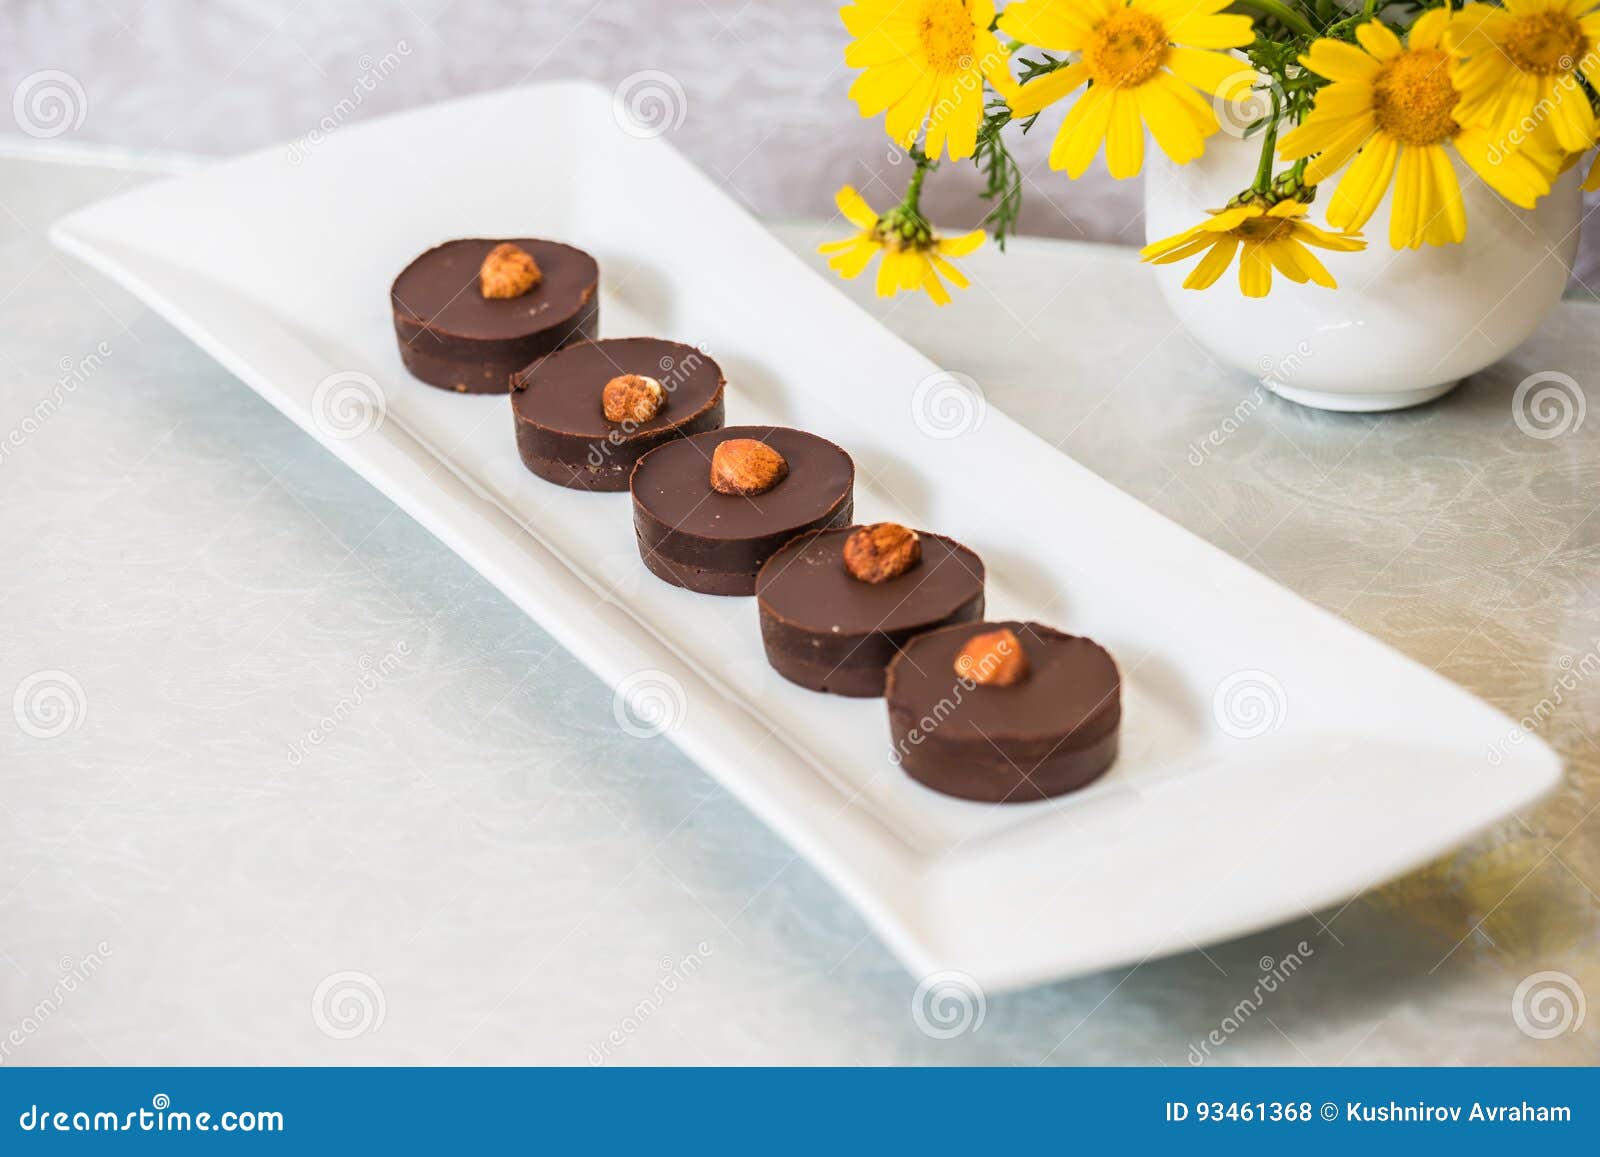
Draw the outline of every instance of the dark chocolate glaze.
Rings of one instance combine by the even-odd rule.
[[[673,439],[719,428],[724,420],[724,379],[718,363],[692,346],[655,338],[641,337],[577,343],[542,358],[512,376],[512,403],[518,448],[525,466],[544,479],[573,488],[603,491],[626,491],[633,466],[645,453]],[[667,401],[655,418],[640,424],[613,424],[604,418],[601,394],[608,380],[627,373],[655,377],[667,392]]]
[[[464,239],[449,241],[418,256],[397,277],[391,289],[391,301],[402,360],[412,374],[428,384],[464,393],[507,393],[513,372],[570,342],[592,338],[598,333],[598,265],[587,252],[554,241],[520,238],[511,240],[532,256],[544,275],[539,285],[519,298],[484,299],[479,287],[479,270],[487,253],[501,241],[497,239]]]
[[[773,552],[795,536],[810,530],[849,525],[853,511],[854,466],[848,454],[833,443],[803,431],[783,427],[747,426],[725,428],[671,441],[639,458],[631,478],[636,536],[645,565],[663,580],[704,593],[734,595],[754,594],[756,573]],[[725,495],[710,486],[710,463],[715,446],[730,438],[752,438],[769,444],[788,460],[788,475],[770,491],[754,496]]]
[[[1101,775],[1115,759],[1121,715],[1121,679],[1114,660],[1098,643],[1035,623],[1009,621],[946,627],[915,637],[889,665],[886,698],[895,757],[910,777],[945,794],[988,802],[1026,802],[1055,796],[1081,787]],[[1009,627],[1022,643],[1030,665],[1030,675],[1011,687],[975,686],[954,673],[954,659],[970,636]]]
[[[984,607],[984,565],[977,554],[946,537],[919,531],[922,560],[903,574],[883,583],[860,582],[844,567],[843,546],[857,526],[808,533],[787,543],[766,562],[755,579],[761,631],[768,659],[781,675],[809,689],[856,697],[883,695],[886,666],[913,636],[939,626],[981,619]]]

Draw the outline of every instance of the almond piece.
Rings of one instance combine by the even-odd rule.
[[[1029,666],[1026,654],[1018,637],[1008,627],[972,636],[958,653],[954,663],[954,669],[957,675],[981,686],[1010,687],[1028,675]]]
[[[480,268],[480,288],[483,297],[489,299],[511,299],[521,296],[536,287],[542,281],[542,272],[532,256],[513,243],[505,242],[497,245],[486,256]]]
[[[658,380],[644,375],[626,374],[612,378],[605,386],[602,393],[602,406],[605,418],[613,423],[631,422],[637,424],[649,421],[661,411],[666,401],[666,391]]]
[[[758,440],[743,438],[722,441],[713,452],[710,473],[710,482],[713,489],[723,494],[746,496],[761,494],[771,489],[784,479],[789,471],[787,461],[778,451]]]
[[[921,558],[920,538],[915,531],[894,522],[883,522],[859,528],[846,539],[843,549],[843,561],[846,569],[854,578],[867,583],[877,584],[899,577],[918,563]]]

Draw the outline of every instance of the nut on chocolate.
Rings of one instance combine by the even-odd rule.
[[[631,422],[637,424],[649,421],[661,411],[666,401],[666,391],[659,381],[651,377],[635,374],[623,374],[609,380],[602,391],[602,406],[605,418],[613,423]]]
[[[917,533],[898,523],[882,522],[860,528],[848,537],[843,546],[842,557],[845,568],[854,578],[867,583],[881,583],[897,578],[918,564],[921,559],[921,543]]]
[[[772,489],[788,475],[788,464],[783,455],[765,443],[754,439],[734,438],[720,442],[713,452],[710,473],[710,485],[720,493],[739,496],[754,496]]]
[[[1016,634],[1008,628],[973,635],[959,651],[954,662],[954,669],[957,675],[980,686],[1007,687],[1014,685],[1028,674],[1029,666],[1026,654]]]
[[[515,244],[504,242],[495,246],[487,255],[481,265],[479,274],[482,297],[492,299],[512,299],[522,296],[538,285],[542,279],[542,272],[532,256]]]

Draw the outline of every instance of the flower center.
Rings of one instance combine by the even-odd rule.
[[[1146,12],[1121,7],[1096,26],[1083,50],[1082,61],[1095,82],[1118,88],[1133,88],[1144,84],[1164,65],[1169,51],[1167,30],[1161,21]]]
[[[887,211],[880,216],[871,232],[874,239],[891,248],[917,250],[930,248],[935,240],[931,227],[919,214],[902,205]]]
[[[1435,144],[1453,137],[1460,129],[1452,115],[1459,97],[1450,80],[1446,53],[1436,49],[1417,49],[1401,53],[1383,65],[1373,83],[1373,105],[1376,122],[1380,129],[1403,144],[1419,146]]]
[[[1578,22],[1564,12],[1545,10],[1517,17],[1503,44],[1504,53],[1518,69],[1528,73],[1548,75],[1569,71],[1584,51],[1584,37]]]
[[[972,67],[976,32],[971,16],[963,0],[925,0],[921,10],[918,30],[921,47],[928,64],[937,71],[947,73],[964,71]]]
[[[1293,223],[1287,219],[1263,215],[1245,219],[1229,231],[1242,240],[1262,242],[1271,240],[1286,232],[1293,233]]]

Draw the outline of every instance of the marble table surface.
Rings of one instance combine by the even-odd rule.
[[[1600,413],[1529,435],[1512,408],[1516,385],[1539,371],[1570,374],[1581,402],[1600,364],[1600,307],[1567,301],[1520,351],[1432,407],[1387,416],[1338,416],[1295,408],[1216,366],[1178,329],[1130,251],[1025,239],[969,262],[976,284],[949,309],[848,290],[884,323],[1088,467],[1251,565],[1522,719],[1569,761],[1559,792],[1431,867],[1299,922],[1173,958],[988,999],[957,1035],[924,1032],[909,977],[828,884],[668,743],[620,731],[608,690],[456,557],[133,298],[47,246],[47,223],[70,208],[149,178],[151,168],[0,160],[0,691],[13,710],[0,712],[0,1063],[659,1063],[1213,1064],[1576,1063],[1600,1058],[1600,826]],[[837,229],[811,222],[776,229],[800,253]],[[1264,988],[1261,979],[1293,955],[1294,975]]]

